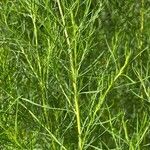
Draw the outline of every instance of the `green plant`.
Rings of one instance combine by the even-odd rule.
[[[149,1],[144,0],[138,1],[128,0],[130,1],[86,0],[72,0],[68,1],[64,0],[26,0],[14,1],[6,0],[0,2],[0,108],[0,148],[5,150],[18,149],[29,149],[76,150],[88,150],[92,149],[97,150],[103,149],[130,150],[148,150],[150,146],[150,126],[149,113],[150,93],[149,82],[150,71],[149,67],[150,63],[150,57],[149,46],[150,42],[149,35]]]

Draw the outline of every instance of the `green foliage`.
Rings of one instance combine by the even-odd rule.
[[[37,149],[48,150],[46,149],[59,150],[99,150],[103,149],[128,150],[150,150],[150,121],[149,117],[150,113],[150,49],[149,51],[150,40],[149,36],[150,32],[150,15],[149,0],[134,1],[104,0],[60,0],[51,1],[45,0],[4,0],[0,2],[0,107],[0,149],[4,150]]]

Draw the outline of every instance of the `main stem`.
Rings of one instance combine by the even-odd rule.
[[[144,22],[144,0],[141,0],[141,4],[140,15],[141,16],[140,23],[140,45],[139,46],[141,50],[143,43],[143,38],[142,40],[143,36]]]
[[[72,83],[74,96],[73,99],[74,97],[75,108],[75,112],[77,124],[78,136],[78,149],[81,150],[82,150],[82,145],[81,130],[80,116],[79,101],[78,95],[77,82],[78,73],[77,72],[76,64],[75,62],[74,64],[73,57],[75,61],[76,63],[76,55],[74,55],[74,58],[73,56],[73,52],[71,50],[71,46],[67,30],[65,20],[62,9],[60,2],[60,0],[57,0],[57,5],[58,3],[59,10],[61,17],[64,28],[64,31],[67,43],[69,49],[69,53],[70,65],[72,77]]]

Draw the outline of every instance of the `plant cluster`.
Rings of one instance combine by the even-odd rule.
[[[130,0],[126,1],[116,0],[12,0],[2,0],[0,3],[0,103],[0,149],[5,150],[23,150],[27,149],[32,150],[97,150],[150,150],[150,56],[150,0]]]

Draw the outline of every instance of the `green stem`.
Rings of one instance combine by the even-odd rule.
[[[66,26],[65,20],[62,9],[61,5],[60,0],[57,0],[57,5],[58,3],[59,10],[61,17],[64,28],[65,37],[66,39],[69,50],[69,52],[70,66],[72,77],[72,81],[73,91],[74,97],[73,97],[75,105],[75,112],[77,124],[78,136],[78,149],[81,150],[82,150],[82,146],[81,131],[80,113],[79,104],[78,92],[77,85],[77,79],[78,75],[76,65],[76,53],[74,50],[74,54],[71,50],[70,52],[71,48],[71,43],[69,39],[69,37]],[[74,62],[73,60],[74,57]]]

